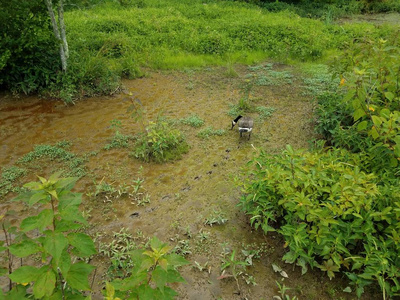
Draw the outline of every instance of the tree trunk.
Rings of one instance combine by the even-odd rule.
[[[56,38],[60,44],[60,55],[62,67],[63,72],[66,72],[67,68],[67,61],[69,54],[68,44],[66,38],[65,30],[65,26],[63,13],[63,0],[59,0],[58,17],[58,23],[54,13],[53,7],[52,0],[45,0],[46,4],[48,10],[52,25],[54,34]]]

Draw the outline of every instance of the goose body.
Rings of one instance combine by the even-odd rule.
[[[239,129],[240,137],[242,137],[242,134],[247,132],[249,135],[248,139],[250,139],[250,138],[254,123],[253,119],[249,117],[244,117],[240,115],[232,121],[232,125],[231,130],[237,123]]]

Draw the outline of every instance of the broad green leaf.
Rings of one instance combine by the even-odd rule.
[[[45,238],[43,245],[45,249],[53,258],[56,265],[57,267],[59,264],[60,258],[63,251],[68,245],[68,241],[66,237],[61,233],[49,233]]]
[[[153,270],[152,275],[152,279],[156,284],[157,287],[161,289],[163,289],[165,285],[168,281],[168,272],[161,267],[159,266],[158,266]]]
[[[389,119],[390,115],[390,110],[386,108],[383,108],[380,112],[380,116],[385,117],[383,118]]]
[[[47,195],[46,191],[40,190],[42,191],[35,192],[30,198],[28,202],[28,205],[31,206],[43,200],[45,200],[49,201],[48,194]]]
[[[72,193],[68,191],[64,191],[59,194],[59,205],[58,207],[60,211],[62,211],[67,208],[71,206],[75,206],[78,207],[82,202],[82,194],[80,193]]]
[[[79,223],[73,222],[75,221],[70,221],[62,219],[63,220],[57,220],[56,223],[56,228],[55,232],[69,232],[80,229],[83,225]]]
[[[33,293],[36,298],[42,298],[46,295],[48,297],[52,295],[55,288],[56,282],[56,276],[55,272],[51,269],[48,269],[47,271],[39,275],[33,287]]]
[[[375,139],[377,139],[379,137],[379,133],[377,131],[375,127],[372,127],[372,129],[370,131],[371,136]]]
[[[60,178],[55,184],[55,188],[60,189],[66,187],[70,185],[75,185],[76,181],[80,178],[74,177],[69,177],[67,178]]]
[[[25,240],[20,243],[16,244],[12,244],[9,248],[10,252],[14,255],[21,258],[28,256],[37,252],[41,250],[38,244],[32,240],[28,239],[30,240]]]
[[[77,289],[78,290],[86,290],[86,291],[90,290],[88,279],[89,274],[95,269],[95,267],[91,265],[81,262],[79,262],[72,265],[71,266],[66,278],[67,283],[73,288]]]
[[[75,221],[83,224],[86,225],[87,223],[86,219],[82,216],[82,214],[77,206],[70,206],[60,212],[60,216],[61,215],[63,219],[70,221]]]
[[[360,122],[357,126],[357,130],[359,131],[362,131],[366,129],[368,125],[368,121],[364,121]]]
[[[356,121],[366,115],[365,111],[363,110],[365,109],[360,108],[358,109],[354,112],[353,118],[354,116],[354,121]]]
[[[37,228],[38,229],[42,231],[53,222],[53,211],[50,209],[43,209],[39,214],[39,215],[26,218],[22,220],[21,225],[20,227],[23,232],[26,232]]]
[[[168,255],[164,258],[167,260],[169,265],[175,268],[176,267],[177,267],[189,264],[190,262],[185,259],[185,258],[180,255],[173,253]]]
[[[380,126],[382,123],[382,121],[380,117],[375,115],[372,115],[371,117],[373,122],[375,126],[380,127]]]
[[[391,92],[385,92],[385,97],[390,101],[392,101],[394,99],[395,95]]]
[[[71,266],[71,257],[68,251],[68,247],[67,247],[62,251],[59,262],[59,267],[63,276],[66,277],[69,270]]]
[[[0,276],[4,276],[8,273],[8,269],[3,267],[0,267]]]
[[[47,266],[38,269],[32,266],[22,266],[14,271],[13,273],[9,275],[9,277],[12,281],[17,283],[24,284],[32,282],[37,280],[38,276],[46,271]]]
[[[158,250],[164,247],[165,246],[167,245],[165,244],[163,244],[157,237],[153,237],[150,242],[150,245],[153,250],[157,249]]]
[[[27,294],[27,288],[30,286],[26,285],[27,286],[21,285],[17,285],[17,287],[15,287],[9,291],[4,299],[9,300],[19,300],[32,299],[32,297],[31,296]]]
[[[92,238],[85,234],[81,233],[70,233],[67,237],[71,245],[74,246],[77,252],[76,255],[82,257],[87,257],[96,253],[96,251],[94,243],[92,239]]]
[[[49,177],[48,181],[54,184],[58,181],[60,176],[63,172],[64,171],[59,171],[55,173],[54,173]]]
[[[136,288],[141,284],[147,281],[147,271],[143,272],[140,272],[132,274],[131,276],[122,280],[121,279],[117,279],[112,282],[113,286],[118,290],[123,291],[127,291],[132,290]]]
[[[38,190],[41,186],[41,184],[37,182],[30,182],[25,184],[22,186],[31,190]]]

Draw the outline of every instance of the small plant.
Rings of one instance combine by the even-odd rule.
[[[199,115],[195,114],[194,114],[186,118],[180,120],[182,124],[188,125],[192,127],[198,128],[204,125],[204,120],[197,116]]]
[[[215,129],[211,126],[209,126],[203,129],[198,132],[197,136],[201,138],[206,139],[210,138],[212,136],[221,136],[225,134],[227,132],[223,129]]]
[[[255,109],[255,110],[259,115],[259,119],[261,120],[265,120],[269,118],[275,110],[275,108],[262,106],[257,106]]]
[[[210,273],[211,267],[212,266],[208,266],[208,261],[203,265],[202,265],[196,261],[195,260],[193,267],[200,271],[201,272],[206,271]]]
[[[166,121],[159,118],[158,122],[151,122],[144,132],[139,135],[136,144],[135,149],[132,154],[133,156],[146,162],[154,161],[160,163],[178,159],[185,153],[187,153],[189,147],[182,133],[176,129],[173,129]]]
[[[104,243],[100,243],[99,248],[99,252],[109,258],[111,263],[107,271],[107,275],[108,279],[119,278],[125,278],[130,275],[130,269],[134,266],[129,253],[134,250],[138,248],[134,241],[133,236],[127,232],[125,228],[123,228],[118,232],[113,233],[112,241],[108,244]]]
[[[192,254],[191,248],[188,240],[179,240],[176,246],[174,247],[173,252],[174,252],[181,255],[186,256]]]
[[[233,277],[235,280],[239,291],[240,291],[239,278],[239,276],[245,274],[245,267],[250,265],[246,262],[235,259],[236,253],[234,249],[227,259],[224,255],[222,262],[221,269],[222,273],[219,279],[221,279],[229,277]],[[230,274],[225,272],[229,269],[230,273]]]
[[[225,214],[220,210],[214,210],[212,214],[205,219],[207,220],[203,223],[212,227],[212,226],[216,224],[218,225],[225,224],[228,220],[225,216]]]
[[[295,300],[299,299],[295,295],[292,299],[289,295],[286,294],[288,290],[292,289],[284,285],[286,284],[280,284],[277,280],[276,283],[278,287],[280,296],[274,296],[273,299],[280,300]]]
[[[173,299],[178,294],[167,284],[172,283],[184,282],[184,280],[178,271],[178,268],[189,263],[179,254],[169,253],[172,248],[155,237],[150,240],[149,249],[138,249],[131,252],[131,258],[135,267],[131,269],[131,276],[121,279],[114,279],[111,283],[114,289],[114,294],[123,299],[131,298],[142,299]]]

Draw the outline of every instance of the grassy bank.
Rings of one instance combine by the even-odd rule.
[[[372,39],[381,37],[386,38],[394,31],[388,27],[379,27],[369,24],[356,24],[336,25],[326,19],[315,19],[300,17],[292,8],[274,13],[270,6],[230,1],[216,1],[138,0],[116,2],[104,1],[84,10],[69,8],[65,15],[68,39],[70,48],[69,70],[66,75],[47,68],[46,63],[34,62],[27,71],[24,64],[13,68],[20,68],[24,75],[16,80],[8,76],[6,82],[0,78],[0,84],[17,92],[30,92],[45,91],[53,97],[60,98],[67,102],[81,97],[119,92],[121,78],[135,78],[143,75],[142,68],[165,69],[178,69],[200,67],[208,65],[231,65],[235,63],[251,64],[267,58],[273,58],[284,62],[324,60],[333,54],[338,54],[355,40],[361,40],[367,37]],[[36,45],[38,49],[34,52],[41,51],[41,44]],[[2,69],[7,71],[7,65]]]

